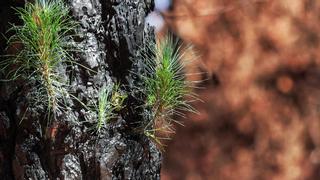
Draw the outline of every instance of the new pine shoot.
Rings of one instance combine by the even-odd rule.
[[[174,132],[173,125],[172,127],[173,122],[181,124],[181,123],[172,118],[175,116],[180,116],[184,117],[184,112],[196,112],[194,108],[190,104],[190,102],[198,98],[191,92],[194,82],[186,80],[185,67],[188,62],[186,55],[186,51],[192,51],[191,46],[184,47],[179,45],[179,41],[173,39],[173,38],[169,36],[161,40],[156,44],[152,44],[147,48],[148,53],[144,57],[145,73],[142,78],[144,79],[146,99],[146,106],[150,108],[152,115],[151,119],[144,128],[144,133],[157,143],[161,145],[161,139],[167,139],[170,137],[164,134],[169,134]],[[193,100],[187,100],[186,96]]]

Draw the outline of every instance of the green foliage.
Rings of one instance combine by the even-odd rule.
[[[184,69],[186,65],[186,56],[185,52],[191,50],[189,46],[185,48],[179,45],[178,41],[174,40],[170,37],[166,37],[156,45],[151,44],[148,48],[149,53],[144,56],[145,68],[146,73],[143,77],[145,83],[146,106],[151,108],[152,115],[151,120],[144,128],[144,133],[149,137],[153,139],[158,143],[160,143],[159,139],[164,137],[158,137],[157,132],[162,131],[175,132],[172,128],[172,122],[180,123],[177,121],[171,118],[176,115],[180,116],[184,116],[184,112],[196,112],[194,108],[190,105],[190,101],[186,100],[186,95],[194,99],[195,97],[191,90],[192,82],[186,80]]]
[[[120,84],[115,84],[115,86],[114,86],[111,98],[111,104],[113,108],[114,111],[119,111],[124,108],[123,104],[127,97],[127,94],[124,94],[120,92]]]
[[[112,108],[112,103],[110,100],[110,91],[106,87],[102,87],[99,93],[98,100],[98,119],[96,127],[97,131],[100,132],[101,128],[107,123],[111,120],[110,119],[114,117],[114,114]]]
[[[120,92],[119,85],[120,84],[116,84],[113,88],[111,88],[104,86],[100,89],[98,96],[98,101],[99,102],[95,103],[95,100],[90,101],[89,108],[87,108],[92,110],[89,110],[97,115],[97,122],[95,123],[95,127],[94,129],[99,133],[103,127],[105,127],[107,123],[109,123],[112,119],[116,117],[116,113],[123,109],[124,105],[124,101],[127,97],[127,95]]]
[[[65,83],[60,76],[57,70],[62,63],[71,60],[68,52],[70,48],[68,41],[76,25],[69,15],[69,9],[65,6],[61,0],[35,0],[34,4],[27,2],[24,8],[17,8],[16,11],[23,24],[20,26],[14,25],[10,30],[15,33],[9,40],[9,46],[10,48],[18,46],[22,48],[15,49],[16,53],[11,57],[1,63],[1,69],[7,73],[7,79],[12,80],[19,78],[25,79],[26,82],[32,82],[35,84],[40,84],[36,93],[38,97],[32,98],[38,103],[45,104],[48,110],[48,118],[50,113],[60,109],[60,99],[64,97],[66,92],[63,87]]]

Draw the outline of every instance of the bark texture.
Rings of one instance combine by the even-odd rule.
[[[74,53],[75,61],[84,66],[76,65],[61,67],[61,76],[70,81],[70,92],[84,102],[96,97],[100,86],[121,83],[121,90],[129,95],[125,102],[125,108],[120,112],[118,117],[113,121],[98,135],[90,132],[90,123],[80,123],[89,119],[87,110],[72,98],[67,99],[68,111],[58,114],[58,118],[43,130],[45,122],[44,107],[30,106],[28,102],[32,96],[33,87],[25,86],[25,82],[19,81],[0,84],[0,177],[7,179],[160,179],[160,172],[161,154],[150,140],[136,130],[138,122],[145,121],[139,106],[143,102],[136,97],[142,97],[142,93],[134,91],[134,87],[141,83],[132,72],[139,72],[139,55],[143,44],[147,41],[154,41],[153,29],[145,25],[145,16],[153,9],[153,0],[69,0],[65,2],[71,7],[71,13],[80,24],[77,30],[79,35],[72,40],[74,45],[82,52]],[[23,6],[23,2],[5,0],[0,2],[0,27],[1,33],[5,33],[11,23],[19,23],[11,7]],[[1,55],[6,54],[5,48],[7,44],[5,39],[0,40]],[[90,67],[94,72],[87,69],[82,66]],[[24,114],[26,108],[30,109]]]

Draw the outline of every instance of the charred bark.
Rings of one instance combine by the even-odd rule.
[[[137,130],[136,124],[145,119],[138,107],[143,103],[138,97],[142,97],[141,92],[134,91],[134,87],[141,83],[132,72],[139,72],[139,57],[142,45],[148,41],[154,41],[153,29],[145,25],[144,18],[153,9],[153,0],[67,0],[67,4],[72,9],[70,13],[79,24],[76,37],[70,41],[81,51],[73,53],[73,57],[77,63],[61,68],[61,75],[70,81],[70,91],[84,103],[97,93],[99,87],[108,84],[120,83],[121,91],[125,91],[128,96],[125,102],[125,107],[109,125],[98,134],[90,131],[90,123],[84,123],[87,112],[76,100],[69,97],[67,111],[58,115],[47,127],[45,123],[44,107],[38,107],[34,105],[28,105],[29,99],[32,94],[32,87],[26,86],[23,81],[7,82],[0,82],[0,177],[6,179],[160,179],[160,172],[161,154],[150,140]],[[9,27],[9,23],[19,23],[15,14],[11,7],[23,6],[23,2],[19,3],[12,1],[1,1],[0,12],[1,16],[0,23],[1,33],[5,34]],[[6,54],[7,40],[1,37],[0,46],[1,56]]]

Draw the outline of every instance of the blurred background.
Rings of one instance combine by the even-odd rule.
[[[159,35],[170,30],[186,42],[192,43],[201,56],[188,69],[189,73],[197,73],[191,80],[205,80],[199,85],[205,88],[194,90],[204,102],[198,102],[194,104],[200,114],[188,114],[187,119],[181,119],[186,126],[176,126],[176,133],[171,141],[167,142],[162,170],[162,180],[200,180],[204,179],[221,180],[249,180],[253,179],[264,180],[293,180],[298,179],[315,180],[320,179],[320,26],[320,0],[160,0],[156,0],[156,10],[148,16],[148,23],[155,26]]]

